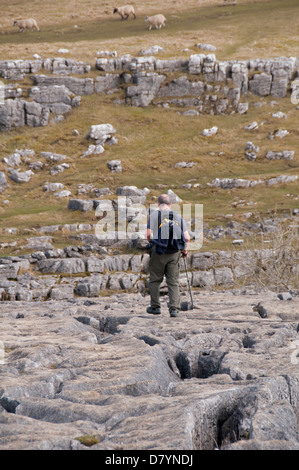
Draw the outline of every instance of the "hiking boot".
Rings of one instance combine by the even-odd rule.
[[[177,317],[179,312],[178,311],[177,309],[171,309],[170,312],[170,317]]]
[[[161,310],[160,307],[150,307],[152,306],[149,307],[146,309],[147,313],[153,314],[156,315],[161,314]]]

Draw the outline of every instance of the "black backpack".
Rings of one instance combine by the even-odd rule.
[[[162,220],[161,211],[158,211],[158,238],[151,241],[156,247],[156,253],[160,254],[164,254],[166,252],[177,252],[185,248],[186,240],[184,235],[183,226],[183,221],[181,218],[181,224],[173,218],[173,212],[170,210],[168,216],[164,216]]]

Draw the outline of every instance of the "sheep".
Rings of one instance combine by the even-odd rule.
[[[113,14],[117,13],[121,16],[121,20],[128,19],[131,13],[134,17],[135,20],[136,18],[136,16],[134,8],[132,5],[125,5],[125,6],[114,8]]]
[[[237,4],[237,0],[223,0],[223,6],[226,6],[228,4],[236,5]]]
[[[30,29],[31,31],[35,28],[38,30],[36,31],[40,31],[40,29],[37,24],[36,20],[35,20],[32,18],[23,20],[22,19],[14,21],[13,26],[15,26],[19,27],[20,31],[22,32],[26,29]]]
[[[150,24],[149,29],[150,31],[153,26],[156,26],[156,29],[160,29],[163,25],[165,27],[166,18],[165,17],[163,14],[159,14],[150,17],[146,16],[145,21],[149,23]]]

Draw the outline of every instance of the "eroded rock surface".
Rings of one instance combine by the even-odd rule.
[[[156,316],[145,313],[150,297],[139,294],[120,293],[109,297],[80,298],[43,302],[2,302],[0,311],[2,356],[0,354],[0,449],[122,449],[127,450],[154,449],[299,449],[298,419],[299,387],[299,298],[294,295],[290,301],[280,300],[275,293],[210,292],[194,293],[194,309],[181,312],[178,318],[170,318],[167,309],[167,296],[162,297],[162,315]],[[268,315],[263,319],[252,307],[262,300]],[[94,446],[86,447],[78,437],[95,435]],[[188,300],[184,293],[181,300]]]

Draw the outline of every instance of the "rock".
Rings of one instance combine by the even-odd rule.
[[[260,96],[266,96],[270,95],[271,89],[272,80],[272,76],[269,74],[265,73],[261,73],[259,74],[255,74],[249,81],[249,91],[254,94]]]
[[[101,284],[98,279],[97,279],[92,281],[90,280],[84,280],[78,283],[74,291],[77,296],[82,297],[96,297],[100,294]]]
[[[66,155],[60,154],[56,154],[51,152],[47,152],[43,151],[44,152],[40,152],[40,156],[50,161],[51,162],[55,163],[59,163],[63,161],[67,158]]]
[[[258,129],[258,123],[255,121],[250,124],[244,127],[245,130],[254,130]]]
[[[54,176],[63,172],[70,167],[69,164],[64,163],[59,165],[58,165],[50,169],[50,173],[53,177]]]
[[[36,86],[32,88],[29,94],[29,97],[36,102],[40,104],[47,104],[52,112],[56,114],[63,114],[71,110],[72,97],[72,93],[66,86],[62,85],[52,85],[54,86],[40,87]]]
[[[167,192],[167,193],[171,200],[172,204],[178,204],[182,202],[182,199],[170,189]]]
[[[266,181],[266,184],[269,186],[276,184],[286,183],[290,183],[296,181],[298,177],[296,176],[298,175],[281,175],[270,179]]]
[[[12,180],[17,183],[24,183],[29,182],[34,173],[30,170],[24,172],[20,172],[20,170],[11,170],[9,175]]]
[[[89,95],[94,93],[94,83],[93,79],[89,78],[84,79],[71,77],[57,77],[42,75],[34,75],[30,77],[38,87],[45,87],[57,85],[66,87],[69,90],[75,95],[79,95],[80,96],[85,95]]]
[[[103,273],[105,268],[104,260],[93,257],[91,257],[87,259],[86,264],[86,268],[87,272],[94,273]]]
[[[99,125],[95,125],[91,126],[88,136],[88,138],[96,140],[97,145],[103,145],[107,140],[111,138],[116,131],[112,125],[110,124],[101,124]]]
[[[188,116],[195,116],[199,115],[199,112],[196,110],[188,110],[186,111],[185,111],[181,113],[180,114]]]
[[[30,170],[38,171],[43,169],[44,167],[44,163],[40,161],[37,161],[29,163],[29,165],[28,165]]]
[[[19,167],[21,163],[21,157],[19,153],[17,152],[16,152],[6,157],[1,160],[6,164],[11,167]]]
[[[27,240],[27,244],[25,248],[28,249],[36,251],[42,250],[53,249],[53,247],[51,243],[52,241],[51,237],[43,236],[39,237],[32,237],[28,239]]]
[[[62,300],[68,299],[72,299],[74,296],[74,290],[72,286],[70,285],[60,285],[58,286],[54,286],[50,291],[49,295],[49,299],[57,301]]]
[[[124,187],[119,187],[116,189],[116,193],[118,196],[125,197],[134,203],[137,203],[144,204],[146,200],[147,191],[140,189],[135,186],[122,186]]]
[[[55,195],[53,196],[61,198],[67,197],[70,197],[71,196],[71,192],[67,190],[62,190],[64,191],[60,191],[53,194]]]
[[[279,138],[283,138],[289,134],[290,133],[286,130],[285,130],[280,129],[276,131],[272,131],[269,135],[268,138],[270,139]]]
[[[104,147],[101,145],[90,145],[88,148],[80,158],[85,158],[83,157],[89,156],[95,154],[100,154],[104,152]]]
[[[295,152],[293,151],[285,151],[287,150],[279,152],[275,151],[268,151],[265,156],[268,160],[273,160],[284,159],[293,160]]]
[[[133,81],[133,86],[128,86],[126,89],[126,95],[127,99],[133,106],[142,107],[148,106],[157,95],[162,84],[165,81],[166,77],[153,72],[138,71],[134,74]]]
[[[118,89],[120,85],[122,82],[121,76],[117,74],[111,74],[107,73],[107,74],[99,76],[95,78],[95,85],[94,83],[96,93],[106,92],[109,90]]]
[[[97,51],[96,55],[98,56],[105,57],[109,56],[112,57],[116,58],[118,56],[117,51]]]
[[[182,161],[184,162],[179,162],[175,164],[175,168],[191,168],[198,163],[194,162],[188,162]]]
[[[279,111],[279,112],[274,113],[273,112],[272,117],[279,119],[286,118],[287,116],[286,114]]]
[[[252,184],[249,180],[237,179],[224,178],[222,179],[216,178],[212,181],[211,186],[214,187],[219,187],[225,189],[230,189],[240,187],[248,187]]]
[[[50,110],[47,105],[43,105],[33,101],[31,102],[26,102],[24,106],[25,106],[26,118],[26,124],[31,127],[37,127],[44,126],[48,125],[49,122]]]
[[[9,187],[8,183],[7,182],[6,177],[4,172],[0,172],[0,193],[3,193],[4,190]]]
[[[216,285],[232,285],[233,283],[233,274],[231,269],[226,267],[222,268],[215,268],[214,271],[215,281]]]
[[[204,136],[211,136],[215,135],[218,131],[218,128],[215,126],[209,129],[204,129],[201,134]]]
[[[209,288],[214,287],[216,283],[214,274],[213,270],[208,270],[206,271],[196,271],[193,273],[192,282],[192,286],[195,287]]]
[[[194,309],[181,311],[175,321],[169,317],[166,299],[162,299],[162,314],[153,321],[145,312],[149,299],[148,295],[120,293],[105,297],[97,294],[106,287],[107,277],[96,275],[75,281],[76,297],[58,300],[50,298],[47,302],[7,301],[0,313],[2,342],[5,348],[1,367],[0,418],[0,450],[52,450],[87,449],[87,436],[94,436],[89,448],[93,450],[118,449],[120,444],[124,449],[179,449],[183,451],[240,449],[297,450],[299,440],[297,426],[298,365],[290,360],[293,349],[289,346],[297,341],[298,299],[282,304],[272,292],[263,292],[263,299],[273,314],[266,322],[253,312],[250,304],[257,303],[260,295],[231,292],[194,292]],[[59,297],[66,288],[72,295],[70,284],[57,285],[54,276],[46,289]],[[11,285],[1,289],[10,290],[12,298],[25,296],[25,292]],[[282,322],[282,314],[289,316],[290,321]]]
[[[47,182],[43,187],[43,191],[50,192],[54,192],[59,190],[63,190],[64,189],[64,185],[61,183],[49,183]]]
[[[211,52],[215,52],[217,50],[216,47],[210,44],[201,43],[197,43],[199,44],[196,44],[196,48],[197,47],[203,50]]]
[[[280,293],[276,296],[281,300],[286,301],[286,300],[288,301],[292,300],[292,295],[288,292],[284,292],[286,293]]]
[[[0,131],[8,131],[14,128],[21,127],[25,125],[25,101],[18,99],[6,99],[4,104],[0,104]]]
[[[240,114],[244,114],[248,111],[249,107],[249,104],[247,103],[239,103],[237,107],[237,112]]]
[[[43,273],[56,273],[54,274],[60,273],[73,274],[84,273],[86,269],[85,263],[82,259],[78,258],[68,258],[66,259],[49,259],[38,261],[37,265],[39,270]]]
[[[157,46],[152,46],[146,49],[140,51],[139,54],[140,55],[153,55],[158,54],[158,53],[163,51],[164,50],[161,46],[155,45]]]
[[[119,160],[110,160],[112,161],[108,161],[107,164],[108,168],[113,172],[117,173],[122,172],[122,170],[121,161]]]
[[[79,210],[84,212],[87,211],[93,210],[94,206],[93,200],[74,199],[70,199],[68,205],[68,209],[73,210]]]
[[[245,154],[246,158],[250,161],[255,161],[255,160],[257,156],[258,151],[259,153],[259,147],[254,145],[252,142],[247,142],[245,149]]]

